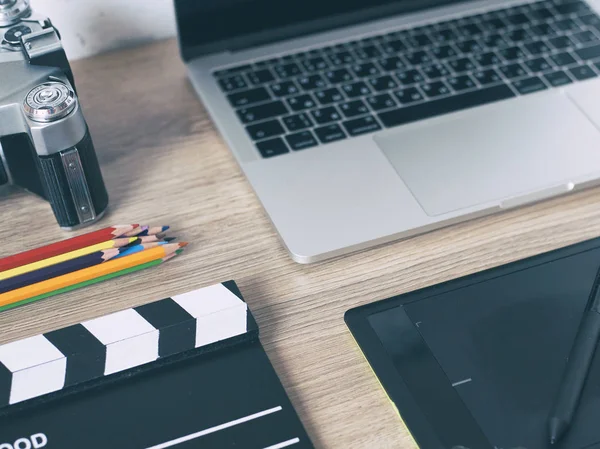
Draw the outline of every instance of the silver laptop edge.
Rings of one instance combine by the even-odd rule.
[[[187,62],[190,80],[253,188],[293,259],[300,263],[311,263],[396,240],[409,237],[474,218],[536,202],[600,184],[600,141],[594,134],[600,126],[600,108],[585,106],[585,98],[600,94],[600,81],[596,79],[579,82],[572,86],[515,98],[402,126],[268,159],[262,158],[212,75],[214,71],[231,66],[396,30],[529,2],[490,0],[466,2],[316,34],[232,53],[224,52],[196,58]],[[572,123],[572,128],[549,132],[548,138],[542,134],[537,142],[524,139],[521,153],[531,151],[531,157],[524,156],[524,164],[533,163],[544,146],[551,147],[550,153],[558,158],[556,164],[547,163],[549,174],[541,173],[540,179],[515,171],[515,180],[503,179],[508,184],[522,185],[523,190],[518,189],[500,197],[494,196],[503,191],[499,185],[485,185],[480,189],[478,179],[469,174],[488,163],[483,157],[474,168],[449,159],[451,174],[436,165],[427,166],[426,155],[436,155],[433,136],[438,135],[450,140],[463,141],[463,136],[475,134],[469,124],[487,115],[506,119],[505,126],[514,126],[510,119],[526,111],[544,111],[557,105],[562,111],[567,102],[573,106],[565,119],[554,119],[561,111],[548,112],[547,124]],[[438,173],[448,184],[449,204],[442,195],[434,198],[428,193],[437,180],[426,180],[430,173]],[[579,160],[572,162],[566,147],[562,156],[559,147],[552,147],[553,142],[567,137],[573,134],[573,156]],[[485,201],[468,191],[487,190],[491,196]],[[406,164],[424,169],[422,173],[404,173]],[[410,150],[399,154],[393,147],[410,142]],[[490,154],[489,164],[498,164],[498,154]],[[583,124],[575,109],[589,118],[589,123]],[[587,3],[600,11],[600,0],[592,0]],[[499,152],[503,151],[502,138],[495,138]],[[558,172],[555,164],[567,165],[565,173]],[[473,136],[471,145],[485,143]],[[514,170],[515,163],[507,162],[507,170]],[[507,139],[505,144],[514,146],[513,140]],[[466,193],[467,198],[451,196]],[[558,92],[567,99],[557,99]]]

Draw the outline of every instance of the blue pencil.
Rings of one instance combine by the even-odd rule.
[[[174,237],[165,239],[165,241],[134,245],[134,246],[128,248],[115,257],[115,259],[127,256],[149,249],[159,246],[164,245],[174,240]]]

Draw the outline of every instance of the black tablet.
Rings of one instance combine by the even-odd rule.
[[[595,356],[576,417],[569,432],[561,442],[552,446],[548,443],[547,420],[578,327],[600,265],[600,239],[596,239],[348,311],[345,316],[346,323],[410,432],[421,449],[450,449],[457,446],[472,449],[548,448],[565,449],[584,449],[600,448],[600,358]]]

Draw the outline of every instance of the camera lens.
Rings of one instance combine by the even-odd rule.
[[[16,4],[16,1],[18,0],[0,0],[0,8],[9,8]]]
[[[12,24],[16,23],[23,17],[27,16],[31,11],[29,0],[0,0],[0,27],[8,26]]]

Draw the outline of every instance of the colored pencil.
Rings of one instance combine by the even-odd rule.
[[[139,235],[140,237],[150,235],[154,235],[163,232],[167,231],[171,227],[169,226],[161,226],[157,227],[151,227],[146,231],[140,233]]]
[[[86,255],[33,271],[26,273],[0,281],[0,293],[3,293],[59,276],[99,264],[118,256],[123,249],[113,248]]]
[[[9,304],[5,306],[0,307],[0,312],[14,308],[23,305],[31,303],[54,296],[101,282],[128,274],[139,271],[159,265],[173,258],[177,255],[181,253],[184,249],[179,249],[175,253],[160,259],[149,262],[99,277],[77,284],[40,295],[18,302]]]
[[[164,233],[160,233],[158,234],[146,236],[139,236],[141,243],[149,243],[161,241],[165,236],[165,234]]]
[[[57,290],[94,279],[103,276],[166,257],[174,253],[179,249],[186,246],[187,242],[160,246],[119,259],[115,259],[98,265],[80,270],[8,292],[0,294],[0,307],[25,300]]]
[[[0,272],[31,263],[90,246],[117,237],[119,237],[137,227],[137,223],[132,225],[125,225],[113,226],[58,242],[38,248],[27,251],[0,259]]]
[[[109,240],[73,251],[29,264],[17,267],[6,271],[0,272],[0,280],[6,279],[46,267],[82,256],[106,249],[122,247],[139,241],[140,240],[136,237]]]
[[[118,255],[114,259],[128,256],[145,250],[154,248],[158,246],[167,244],[169,242],[163,241],[165,242],[155,242],[140,244],[133,246],[127,248]]]
[[[148,230],[149,228],[149,226],[139,226],[137,227],[123,235],[125,237],[130,237],[137,236],[141,233]]]

